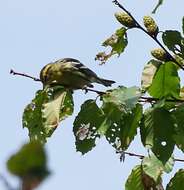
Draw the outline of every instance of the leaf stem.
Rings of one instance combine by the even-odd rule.
[[[166,53],[169,60],[173,62],[179,67],[183,70],[184,70],[184,67],[177,62],[177,61],[170,53],[162,44],[158,39],[157,36],[153,35],[152,35],[142,27],[139,23],[126,8],[121,4],[120,4],[118,0],[113,0],[112,2],[128,14],[133,20],[135,24],[135,27],[141,30],[154,40]]]

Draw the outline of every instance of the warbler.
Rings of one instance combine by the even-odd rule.
[[[65,59],[60,59],[52,63],[50,63],[43,67],[40,73],[40,79],[42,82],[44,86],[49,85],[60,85],[62,86],[73,90],[78,89],[83,89],[87,87],[91,87],[92,89],[93,85],[90,83],[98,83],[103,85],[107,87],[112,85],[116,81],[108,80],[98,77],[95,73],[80,62],[79,60],[71,58],[63,58]]]

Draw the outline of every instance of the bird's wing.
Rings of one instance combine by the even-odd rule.
[[[71,58],[65,58],[59,61],[62,61],[63,63],[70,62],[70,64],[74,67],[72,68],[77,70],[75,71],[80,71],[82,75],[83,75],[88,78],[89,81],[89,78],[98,78],[98,77],[95,72],[94,72],[81,63],[79,60]]]

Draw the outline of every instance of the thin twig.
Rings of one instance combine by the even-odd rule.
[[[15,71],[11,69],[10,72],[10,74],[17,75],[29,78],[34,80],[35,81],[40,81],[38,82],[42,81],[39,79],[24,73],[16,72]],[[145,97],[141,96],[139,100],[139,102],[140,102],[147,103],[145,102],[152,103],[160,100],[159,98]],[[93,89],[89,88],[85,88],[81,90],[85,90],[86,94],[89,91],[94,92],[101,96],[105,94],[107,92],[100,91]],[[184,101],[184,100],[175,99],[171,100],[173,99],[166,99],[167,102],[174,102],[183,103]]]
[[[155,102],[161,100],[158,98],[147,97],[141,96],[140,99],[141,102],[146,102],[150,103]],[[182,103],[184,103],[184,100],[176,99],[167,99],[164,101],[169,102]]]
[[[82,90],[85,90],[86,94],[88,91],[94,92],[101,96],[102,95],[106,94],[104,93],[106,92],[96,90],[94,89],[93,89],[86,88]]]
[[[37,78],[24,73],[16,72],[15,71],[11,69],[10,72],[10,74],[17,75],[29,78],[34,80],[35,81],[39,81],[40,83],[41,80]],[[87,94],[88,91],[94,92],[101,96],[102,95],[106,93],[104,92],[93,89],[85,88],[81,90],[85,90]]]
[[[180,162],[184,162],[184,160],[182,159],[176,159],[178,158],[174,159],[174,161]]]
[[[0,179],[4,184],[4,185],[7,189],[8,190],[13,190],[13,189],[10,184],[5,177],[1,174],[0,175]]]
[[[124,154],[134,157],[139,157],[137,158],[143,159],[145,156],[142,155],[129,152],[124,152]]]
[[[124,152],[116,152],[118,153],[130,156],[140,158],[138,159],[142,159],[146,157],[146,156],[143,155],[130,152],[122,151]],[[177,162],[184,162],[184,159],[182,159],[174,158],[174,161]]]
[[[33,77],[29,75],[23,73],[15,72],[12,68],[10,71],[10,74],[15,75],[17,75],[29,78],[34,80],[35,81],[39,81],[40,83],[41,80],[35,77]]]
[[[177,61],[169,52],[161,43],[157,38],[156,36],[152,35],[142,27],[139,23],[131,14],[125,7],[124,9],[124,6],[119,3],[118,0],[113,0],[113,4],[114,2],[115,4],[116,5],[128,14],[133,20],[135,24],[135,27],[139,29],[140,29],[154,40],[166,53],[169,60],[173,62],[179,67],[183,70],[184,70],[184,67],[177,62]]]

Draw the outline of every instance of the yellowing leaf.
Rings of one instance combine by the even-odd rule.
[[[146,65],[143,70],[141,80],[141,86],[144,92],[146,90],[151,86],[152,82],[153,79],[156,72],[158,68],[161,63],[162,62],[160,62],[156,60],[150,60]]]
[[[174,158],[172,157],[164,164],[159,160],[158,159],[154,154],[150,155],[149,157],[145,157],[142,162],[142,166],[143,170],[146,174],[152,178],[153,178],[156,183],[158,182],[163,172],[166,171],[168,173],[173,170],[172,169],[174,164]]]
[[[180,99],[183,100],[184,100],[184,88],[183,86],[180,90]]]
[[[51,135],[59,124],[60,121],[64,119],[68,116],[72,114],[73,110],[73,102],[72,95],[70,91],[66,91],[63,87],[59,86],[55,86],[55,87],[46,88],[37,92],[35,97],[29,105],[25,108],[23,116],[23,127],[27,127],[29,131],[29,135],[31,140],[38,140],[43,143],[46,142],[46,138],[51,136]]]
[[[73,111],[73,104],[72,97],[66,101],[66,100],[68,97],[66,96],[71,96],[70,92],[60,90],[54,93],[53,92],[53,97],[47,102],[43,104],[42,113],[43,120],[43,124],[47,134],[52,133],[56,129],[59,124],[59,122],[69,115],[71,115]],[[66,108],[66,103],[70,103],[67,106]]]

